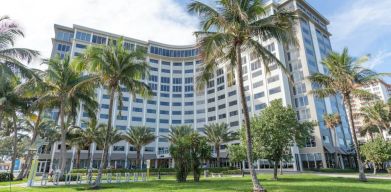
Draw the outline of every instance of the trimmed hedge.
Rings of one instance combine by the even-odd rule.
[[[102,173],[136,173],[145,172],[148,170],[144,169],[143,170],[137,169],[106,169],[102,171],[104,172]],[[201,171],[207,170],[212,173],[220,173],[226,171],[233,170],[237,170],[237,168],[231,167],[223,167],[221,168],[202,168]],[[171,173],[175,173],[177,171],[173,168],[160,168],[160,173],[163,174]],[[87,169],[73,169],[71,173],[73,174],[77,173],[81,173],[85,174],[89,173]],[[159,169],[155,168],[151,168],[150,170],[150,174],[153,175],[157,174],[159,171]],[[98,173],[98,170],[93,168],[92,173]]]
[[[0,182],[9,181],[14,179],[13,175],[9,174],[11,173],[2,172],[1,174],[0,172]]]
[[[232,170],[222,171],[221,173],[225,175],[238,175],[242,174],[242,171],[239,169],[235,169],[237,170]]]

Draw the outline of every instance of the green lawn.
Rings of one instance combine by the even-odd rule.
[[[280,181],[273,181],[270,174],[260,176],[262,184],[266,187],[269,192],[351,192],[366,192],[371,191],[382,192],[391,191],[391,180],[378,180],[370,179],[369,182],[363,183],[353,179],[325,177],[312,174],[290,174],[282,175]],[[143,191],[159,192],[172,191],[183,191],[187,192],[194,191],[219,191],[223,192],[230,191],[251,191],[251,182],[250,177],[228,177],[221,178],[212,178],[204,179],[199,183],[195,183],[191,181],[187,183],[178,183],[171,177],[165,177],[161,180],[154,180],[142,183],[103,184],[103,189],[98,191],[111,191],[115,192],[124,191],[132,191],[136,192]],[[38,192],[59,191],[63,192],[80,191],[84,191],[89,188],[85,185],[79,186],[42,187],[26,188],[21,188],[13,187],[12,191],[29,191]],[[8,191],[10,189],[0,188],[0,191]]]

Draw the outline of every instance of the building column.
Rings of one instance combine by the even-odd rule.
[[[69,172],[71,172],[73,168],[75,154],[76,152],[76,148],[74,145],[72,148],[72,155],[71,159]]]
[[[58,142],[55,142],[52,147],[51,153],[52,151],[51,158],[50,166],[50,170],[49,173],[52,169],[53,171],[54,158],[56,147],[55,147],[57,143]]]
[[[323,153],[321,153],[322,162],[323,168],[327,168],[327,164],[326,159],[324,151]],[[315,155],[314,156],[315,158]],[[315,159],[316,161],[316,158]],[[316,166],[316,163],[315,164]]]
[[[90,160],[90,167],[88,168],[92,169],[93,167],[93,162],[95,150],[96,146],[95,148],[95,143],[92,143],[90,146],[91,155]]]
[[[125,167],[127,170],[128,166],[128,156],[129,148],[129,144],[127,141],[126,143],[125,147],[126,145],[125,154]]]
[[[257,169],[260,170],[260,159],[258,159],[257,162]]]

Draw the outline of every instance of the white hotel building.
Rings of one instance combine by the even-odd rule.
[[[309,75],[318,72],[327,73],[327,69],[321,64],[321,60],[331,49],[327,27],[329,21],[303,0],[287,0],[282,2],[274,1],[267,1],[268,10],[270,14],[279,9],[295,10],[300,16],[295,28],[296,35],[298,39],[298,47],[282,45],[272,38],[263,45],[277,56],[288,68],[294,81],[294,85],[289,83],[286,75],[278,67],[273,67],[269,74],[265,73],[262,62],[250,52],[243,52],[243,59],[244,82],[250,114],[252,116],[256,115],[274,99],[282,99],[284,105],[293,105],[297,112],[297,119],[315,121],[319,123],[314,129],[313,137],[308,140],[307,145],[303,148],[292,147],[293,160],[284,166],[296,170],[312,168],[332,167],[334,149],[330,132],[324,125],[322,118],[325,113],[340,112],[342,119],[342,125],[337,127],[337,149],[345,166],[352,166],[353,162],[349,155],[350,147],[352,142],[346,114],[340,97],[332,97],[324,99],[314,97],[308,92],[316,87],[305,78]],[[204,125],[213,122],[226,122],[232,130],[238,130],[242,124],[242,116],[237,85],[228,84],[226,76],[227,72],[223,62],[203,92],[199,93],[195,92],[195,78],[199,72],[199,67],[203,62],[197,57],[198,51],[196,45],[171,45],[150,41],[145,41],[124,37],[124,46],[130,50],[141,47],[148,49],[147,60],[150,65],[150,76],[143,80],[150,85],[154,92],[154,96],[148,100],[140,98],[133,99],[130,94],[125,92],[122,109],[115,107],[113,127],[125,132],[132,126],[143,125],[148,126],[156,134],[157,138],[154,142],[146,146],[142,152],[143,158],[152,160],[152,167],[156,166],[156,159],[166,167],[173,166],[168,152],[169,142],[163,136],[168,134],[170,126],[186,124],[190,125],[196,130],[202,132]],[[52,56],[69,54],[73,57],[83,52],[88,45],[97,44],[107,44],[109,40],[119,39],[120,35],[110,33],[77,25],[70,27],[55,25],[55,36],[52,40],[53,45]],[[110,165],[117,168],[122,167],[131,167],[135,158],[135,152],[132,146],[122,140],[110,147],[111,160]],[[47,154],[41,154],[38,172],[47,171],[49,167],[56,168],[60,151],[58,143],[50,147],[56,149]],[[97,97],[100,107],[97,117],[101,122],[107,123],[109,97],[107,91],[103,89],[96,89]],[[94,144],[91,146],[94,162],[94,167],[97,167],[103,151]],[[259,169],[272,168],[267,160],[257,160],[254,164]],[[79,109],[78,124],[83,128],[82,120],[89,120],[82,107]],[[87,160],[87,149],[83,149],[81,157],[82,168]],[[70,148],[68,152],[68,156],[71,160],[75,150]],[[226,145],[222,145],[222,156],[226,157]],[[122,116],[117,116],[120,109]],[[53,112],[53,116],[58,114]]]

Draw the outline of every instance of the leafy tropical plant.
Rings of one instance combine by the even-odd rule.
[[[370,141],[366,143],[362,146],[362,154],[365,159],[373,165],[374,171],[373,173],[375,174],[377,173],[377,169],[382,167],[383,163],[387,162],[387,161],[391,160],[391,143],[390,141],[386,141],[380,137],[379,137],[371,141]]]
[[[336,127],[340,124],[341,124],[341,119],[338,113],[335,113],[331,114],[324,114],[323,118],[325,123],[325,126],[331,130],[332,135],[332,139],[333,145],[335,149],[334,155],[336,167],[340,167],[338,158],[337,141]]]
[[[278,100],[273,100],[268,107],[267,107],[258,115],[251,119],[251,129],[254,134],[251,141],[254,143],[254,152],[262,158],[270,160],[274,162],[274,173],[273,178],[277,181],[277,169],[280,161],[287,159],[287,157],[291,157],[289,148],[295,144],[299,146],[304,146],[307,140],[312,134],[314,123],[306,121],[304,122],[299,122],[296,117],[296,111],[291,107],[283,107],[281,98]],[[244,142],[246,138],[244,129],[242,129],[242,141]]]
[[[275,56],[262,46],[262,43],[272,38],[283,43],[291,43],[295,42],[293,30],[293,25],[296,18],[295,13],[284,11],[279,11],[270,16],[262,1],[256,1],[240,0],[234,1],[218,0],[215,8],[199,1],[195,1],[189,4],[188,10],[193,13],[197,13],[200,17],[201,30],[194,33],[199,40],[198,43],[203,61],[200,74],[197,78],[197,89],[202,90],[207,82],[211,79],[218,66],[218,63],[227,63],[228,81],[233,82],[235,71],[239,85],[239,91],[246,130],[247,140],[247,154],[254,191],[264,191],[257,178],[253,165],[252,149],[250,125],[250,120],[245,95],[243,82],[242,60],[242,50],[250,51],[264,63],[265,71],[270,72],[269,66],[274,65],[279,66],[282,70],[286,71],[283,63]]]
[[[34,76],[30,69],[26,67],[23,63],[25,61],[29,64],[35,57],[39,56],[39,52],[34,50],[23,48],[17,48],[13,47],[15,42],[18,37],[24,37],[24,34],[21,28],[17,23],[12,20],[7,16],[2,16],[0,19],[0,75],[9,77],[14,75],[16,72],[21,75],[25,77],[30,77]]]
[[[75,71],[71,66],[70,58],[69,55],[62,59],[58,56],[52,59],[46,60],[43,62],[49,66],[43,77],[42,92],[37,92],[38,96],[37,102],[44,102],[51,106],[56,106],[59,110],[59,119],[61,130],[61,147],[60,170],[63,175],[66,164],[66,135],[69,130],[65,120],[67,116],[68,122],[71,118],[70,113],[71,103],[76,100],[80,102],[94,102],[90,91],[96,86],[93,84],[94,77],[89,75],[85,75],[81,72]]]
[[[365,176],[363,163],[361,159],[360,148],[359,144],[358,144],[355,126],[353,121],[353,117],[351,99],[352,97],[369,98],[373,98],[372,94],[359,88],[372,82],[380,79],[381,76],[386,74],[373,71],[364,67],[363,64],[367,61],[367,57],[363,57],[356,59],[349,56],[348,49],[346,48],[341,52],[343,53],[331,52],[321,63],[329,70],[328,74],[315,73],[309,77],[309,80],[316,85],[318,85],[318,88],[311,91],[314,95],[322,98],[334,95],[342,95],[344,103],[347,107],[347,111],[349,116],[350,126],[359,169],[359,181],[367,181]]]
[[[203,160],[208,160],[211,156],[211,149],[207,142],[206,138],[201,136],[200,137],[200,133],[194,132],[189,136],[189,140],[191,141],[190,149],[191,157],[191,164],[193,175],[194,180],[195,182],[199,182],[201,173],[201,164]]]
[[[389,106],[381,101],[376,101],[373,103],[371,103],[361,108],[359,113],[355,114],[355,116],[362,117],[363,119],[364,125],[372,125],[376,126],[377,129],[378,127],[378,131],[383,139],[386,140],[385,135],[384,137],[383,131],[390,131],[391,115],[389,110]]]
[[[129,130],[127,132],[124,136],[123,134],[123,139],[130,143],[135,148],[136,152],[136,166],[137,166],[141,165],[140,158],[140,153],[142,148],[146,145],[153,142],[156,138],[156,136],[145,126],[135,126],[137,127],[133,127]]]
[[[211,124],[205,125],[204,128],[204,133],[206,136],[207,141],[213,145],[216,153],[217,165],[218,167],[222,166],[220,164],[220,147],[222,144],[236,139],[236,132],[230,131],[227,123],[212,123]]]
[[[118,98],[119,107],[122,107],[122,96],[123,91],[122,86],[133,96],[134,100],[137,94],[146,97],[151,96],[151,91],[147,84],[142,81],[142,77],[148,75],[149,66],[145,61],[145,50],[136,49],[135,51],[128,51],[123,45],[123,40],[121,37],[116,44],[111,43],[106,46],[91,46],[87,48],[84,54],[77,58],[76,58],[74,67],[79,71],[86,71],[96,76],[98,83],[108,90],[110,100],[109,103],[108,121],[103,148],[102,160],[94,186],[94,188],[99,187],[101,180],[103,167],[105,167],[108,159],[108,150],[110,138],[110,133],[112,129],[112,122],[114,102],[115,98]]]

